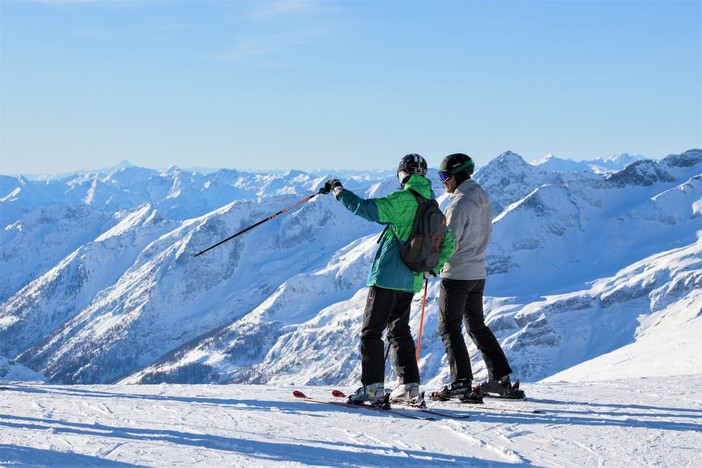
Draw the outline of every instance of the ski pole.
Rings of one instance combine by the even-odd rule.
[[[272,219],[281,214],[286,212],[295,207],[311,199],[317,195],[321,193],[321,189],[320,191],[308,196],[301,200],[291,205],[276,213],[271,215],[264,219],[246,228],[223,240],[201,251],[194,255],[194,258],[224,243],[229,241],[242,234]]]
[[[416,361],[419,362],[420,350],[421,341],[424,318],[424,315],[426,302],[428,285],[428,278],[425,278],[424,294],[423,297],[420,321],[418,334],[416,352]]]

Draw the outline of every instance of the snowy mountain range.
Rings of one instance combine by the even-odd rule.
[[[532,162],[533,165],[552,171],[580,171],[600,173],[608,173],[617,172],[624,169],[628,165],[640,160],[647,159],[642,155],[631,155],[626,153],[614,155],[604,158],[598,158],[594,160],[580,161],[576,161],[560,158],[550,153],[543,157]]]
[[[126,165],[103,172],[78,174],[40,180],[0,175],[0,243],[0,351],[5,368],[16,362],[44,375],[51,383],[280,383],[300,385],[354,384],[360,379],[358,337],[366,293],[365,280],[382,227],[356,217],[330,196],[320,195],[197,258],[193,254],[313,194],[330,175],[341,179],[345,187],[365,197],[382,196],[399,188],[393,172],[336,171],[268,174],[221,170],[205,173],[171,167],[163,172]],[[503,345],[518,378],[536,381],[612,352],[625,353],[642,340],[657,342],[672,333],[681,352],[668,372],[683,374],[699,371],[698,347],[702,308],[702,150],[694,149],[656,161],[637,159],[622,169],[596,169],[594,163],[569,168],[551,163],[530,164],[518,155],[508,151],[478,170],[474,176],[491,197],[496,217],[489,255],[486,306],[487,321]],[[437,329],[438,280],[429,283],[420,365],[423,384],[444,383],[448,371]],[[478,351],[471,349],[477,378],[487,377]],[[419,329],[420,293],[413,306],[413,330]],[[436,194],[443,193],[435,170],[428,171]],[[448,202],[448,195],[438,197],[443,208]]]

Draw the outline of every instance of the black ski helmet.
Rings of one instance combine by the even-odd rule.
[[[468,155],[461,153],[454,153],[445,157],[440,164],[439,169],[439,175],[441,180],[444,181],[452,176],[456,176],[456,184],[458,185],[471,176],[474,171],[474,163]]]
[[[413,153],[404,156],[400,162],[397,171],[398,178],[403,186],[412,174],[417,174],[422,176],[426,176],[428,166],[426,160],[421,155]]]

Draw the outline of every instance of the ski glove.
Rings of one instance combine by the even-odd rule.
[[[435,278],[436,277],[436,273],[433,272],[435,271],[430,271],[428,272],[424,272],[424,278],[427,279]]]
[[[320,193],[327,194],[333,191],[335,198],[338,198],[338,194],[343,190],[343,186],[339,180],[334,178],[328,180],[320,190]]]

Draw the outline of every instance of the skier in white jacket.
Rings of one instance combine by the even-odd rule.
[[[470,157],[462,153],[455,153],[444,158],[439,167],[439,175],[447,193],[451,194],[452,199],[446,210],[447,225],[454,238],[455,250],[441,271],[439,332],[445,347],[450,368],[451,384],[445,386],[437,393],[440,398],[459,398],[467,402],[481,403],[483,394],[496,394],[501,397],[512,398],[522,398],[525,394],[511,384],[509,375],[512,370],[499,343],[484,321],[483,308],[483,295],[486,278],[486,256],[492,229],[493,214],[489,198],[480,185],[471,178],[474,170],[474,164]],[[470,359],[462,332],[462,321],[464,321],[469,336],[482,353],[489,375],[488,381],[476,387],[472,386],[473,377]]]

